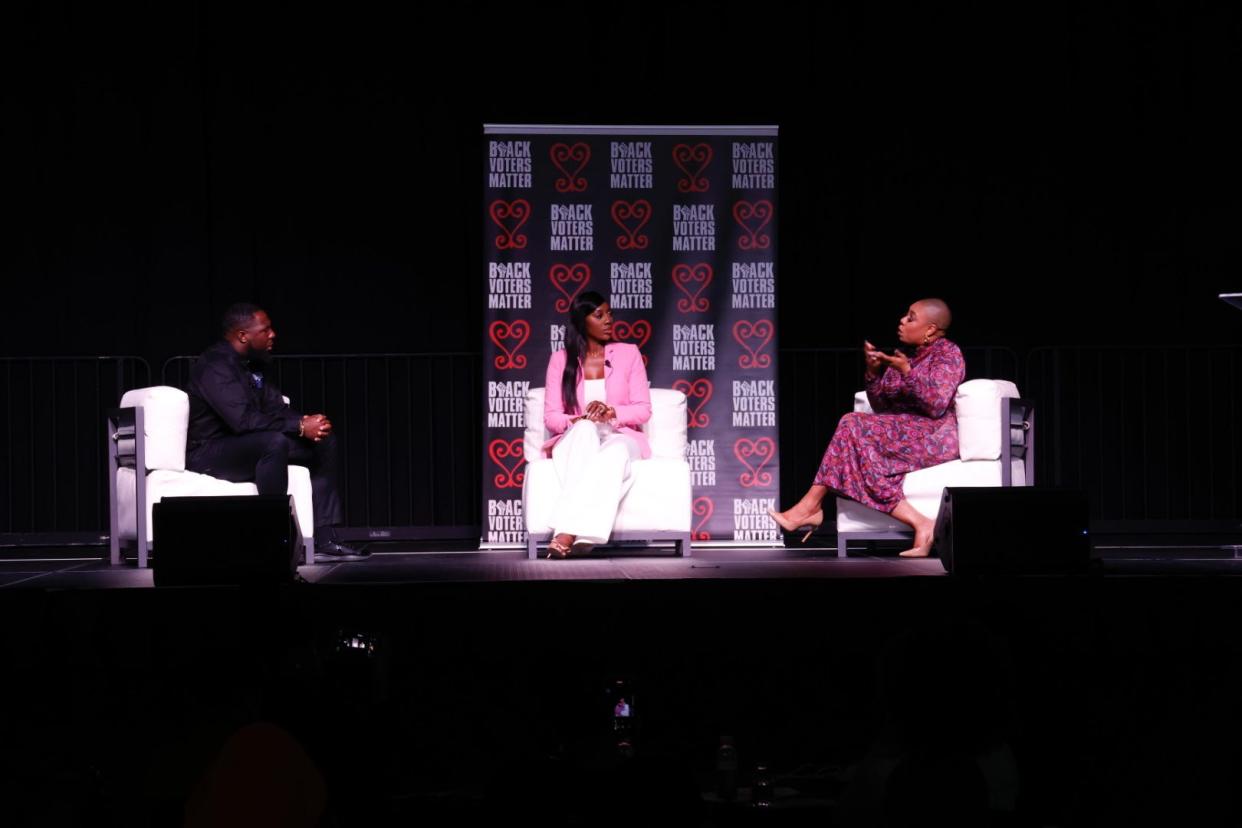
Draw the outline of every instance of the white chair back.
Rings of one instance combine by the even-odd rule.
[[[958,387],[954,402],[957,419],[961,461],[996,460],[1001,457],[1003,436],[1008,432],[1001,427],[1001,398],[1021,398],[1015,383],[1003,380],[977,379],[964,382]],[[865,391],[861,391],[855,395],[855,412],[872,412]]]
[[[120,404],[122,408],[142,407],[144,417],[145,449],[146,467],[148,471],[161,470],[184,471],[189,412],[188,397],[184,391],[168,386],[154,386],[130,390],[124,394]]]
[[[676,390],[660,388],[651,388],[652,417],[642,429],[651,447],[653,458],[684,459],[687,443],[687,419],[685,394]],[[544,425],[543,409],[545,388],[538,387],[528,390],[525,409],[524,455],[527,463],[543,458],[542,447],[551,436]]]
[[[1020,398],[1015,383],[1002,380],[979,379],[962,383],[958,388],[955,403],[958,425],[960,456],[963,461],[980,460],[998,460],[1002,455],[1002,439],[1008,436],[1008,430],[1001,423],[1001,399],[1006,398]]]

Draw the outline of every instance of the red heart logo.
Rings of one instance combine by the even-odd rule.
[[[649,237],[645,234],[639,235],[639,231],[648,223],[652,214],[652,207],[649,201],[642,199],[631,202],[620,200],[614,202],[610,211],[612,218],[625,235],[617,237],[617,248],[625,250],[631,249],[642,250],[649,245]]]
[[[692,511],[694,515],[701,518],[694,528],[692,535],[692,540],[699,541],[711,540],[711,534],[703,530],[704,525],[709,521],[714,511],[714,506],[713,501],[708,497],[702,496],[694,499],[692,503]]]
[[[527,357],[517,353],[530,337],[530,326],[527,321],[519,319],[511,323],[501,320],[493,321],[489,327],[489,338],[503,353],[497,355],[494,362],[496,368],[500,370],[519,369],[525,368],[527,363]],[[504,345],[508,340],[516,343],[511,348]]]
[[[650,339],[651,331],[651,326],[648,321],[639,319],[631,323],[619,320],[613,322],[613,331],[614,339],[621,341],[634,341],[640,349],[644,347]]]
[[[494,485],[498,488],[522,488],[524,472],[518,471],[524,463],[523,438],[518,438],[511,440],[497,439],[490,441],[488,448],[488,454],[490,458],[501,470],[494,478]]]
[[[551,161],[561,173],[563,177],[556,180],[555,187],[557,191],[563,193],[584,191],[587,187],[586,178],[576,178],[590,159],[591,153],[589,145],[582,141],[571,145],[559,142],[551,146],[550,153]],[[571,171],[565,162],[571,162],[576,164]]]
[[[735,203],[732,212],[736,221],[747,234],[739,237],[738,244],[742,250],[749,250],[768,249],[771,245],[771,239],[767,234],[759,235],[760,231],[771,221],[773,210],[771,202],[767,200],[762,200],[755,202],[739,201]]]
[[[693,146],[685,144],[676,144],[673,149],[673,159],[675,164],[687,176],[678,181],[678,190],[683,193],[698,192],[705,192],[709,189],[710,183],[702,174],[712,159],[713,155],[712,147],[706,143],[700,143]]]
[[[617,320],[613,322],[613,338],[617,341],[633,341],[640,350],[646,345],[650,338],[652,331],[650,323],[646,320],[639,319],[631,323]],[[648,355],[642,354],[644,366],[648,364]]]
[[[577,263],[571,265],[555,264],[550,268],[549,276],[553,286],[565,297],[556,299],[554,306],[557,312],[562,313],[568,312],[574,299],[583,289],[590,280],[591,274],[589,265],[585,263]],[[568,284],[573,290],[565,289]]]
[[[705,263],[695,265],[679,264],[673,267],[672,278],[675,286],[686,296],[678,300],[677,307],[681,313],[697,312],[704,312],[710,309],[710,302],[701,295],[712,281],[714,275],[712,265]],[[693,283],[697,283],[697,288],[692,292],[689,287]]]
[[[770,486],[772,482],[772,473],[761,470],[775,456],[775,444],[773,439],[768,437],[762,437],[753,441],[746,438],[739,438],[734,445],[734,452],[739,461],[748,469],[739,476],[739,483],[745,488]],[[758,458],[758,464],[752,464],[751,458]]]
[[[492,220],[501,230],[501,234],[495,238],[495,243],[498,249],[522,249],[526,247],[527,239],[525,235],[517,235],[517,231],[521,228],[530,217],[531,209],[529,202],[524,199],[516,199],[511,202],[500,200],[493,201],[489,208],[489,213]]]
[[[732,331],[734,338],[747,352],[740,355],[738,361],[739,367],[744,369],[757,368],[767,368],[771,363],[771,355],[759,354],[773,338],[774,326],[770,320],[758,320],[753,323],[747,320],[739,320],[734,325]]]
[[[676,380],[671,387],[686,394],[687,398],[688,426],[692,428],[709,426],[710,416],[702,410],[713,394],[713,383],[704,377],[692,382],[684,379]],[[698,400],[697,404],[692,406],[690,400]]]

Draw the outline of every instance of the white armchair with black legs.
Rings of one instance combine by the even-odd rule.
[[[253,495],[259,493],[255,484],[231,482],[186,470],[186,444],[189,416],[189,401],[185,392],[169,386],[155,386],[128,391],[122,398],[121,407],[107,414],[110,508],[110,549],[112,565],[121,563],[123,542],[136,544],[138,567],[146,567],[153,542],[152,509],[163,497],[194,496]],[[289,465],[288,492],[293,496],[298,528],[303,537],[306,564],[314,562],[312,491],[309,470],[304,466]]]
[[[1029,486],[1034,484],[1034,407],[1019,398],[1018,388],[1010,381],[979,379],[965,382],[958,387],[954,402],[958,425],[961,458],[907,474],[903,486],[904,497],[917,510],[933,520],[937,517],[946,487]],[[846,557],[849,540],[911,539],[914,535],[909,526],[886,514],[845,498],[837,498],[837,545],[839,557]],[[855,412],[871,412],[865,391],[855,395]]]
[[[687,439],[686,397],[682,392],[669,389],[650,388],[652,416],[643,429],[651,447],[652,457],[632,461],[633,483],[620,504],[610,541],[672,542],[684,558],[691,555],[691,513],[692,493],[689,464],[685,458]],[[551,437],[544,425],[544,388],[531,388],[526,397],[526,427],[524,437],[525,471],[523,485],[523,511],[528,537],[528,558],[537,558],[538,545],[551,539],[554,528],[551,524],[554,509],[561,494],[561,486],[552,460],[544,456],[542,446]]]

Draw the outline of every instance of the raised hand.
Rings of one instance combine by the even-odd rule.
[[[875,374],[880,372],[885,364],[885,355],[872,344],[868,341],[864,341],[864,358],[866,369],[868,374]]]
[[[909,360],[905,353],[899,350],[895,350],[893,355],[883,355],[887,364],[897,370],[904,376],[910,372],[910,365]]]
[[[880,373],[888,367],[892,367],[898,370],[903,376],[908,374],[910,370],[909,358],[899,349],[890,355],[883,352],[878,349],[868,341],[864,341],[864,357],[868,375],[874,376]]]

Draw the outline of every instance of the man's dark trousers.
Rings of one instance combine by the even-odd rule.
[[[341,525],[344,521],[343,507],[339,495],[339,450],[335,435],[330,434],[317,442],[273,431],[213,438],[187,455],[187,470],[234,482],[256,482],[259,494],[286,494],[288,489],[288,464],[307,466],[310,471],[315,530],[318,538],[320,528]]]

